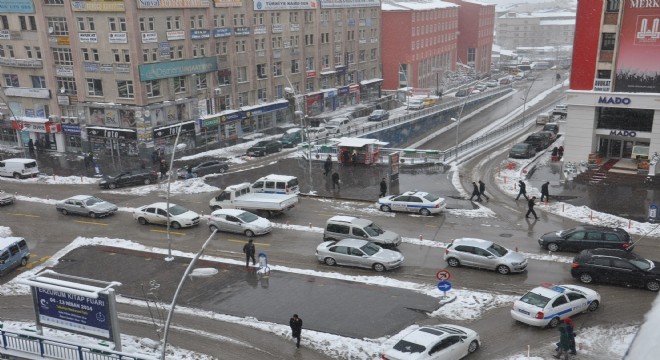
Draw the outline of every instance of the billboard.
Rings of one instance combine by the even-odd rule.
[[[339,9],[344,8],[373,7],[381,7],[380,0],[320,0],[321,8],[326,9],[331,8],[335,8]]]
[[[32,286],[33,299],[37,313],[37,325],[45,326],[106,339],[113,340],[110,307],[107,294],[99,293],[98,299],[70,293],[63,290],[54,290]]]
[[[0,13],[35,13],[34,5],[32,0],[2,0],[0,3]]]
[[[253,9],[258,11],[271,10],[309,10],[318,8],[318,0],[255,0]]]
[[[616,62],[614,92],[633,92],[660,93],[660,68],[657,61],[660,56],[660,1],[625,0],[624,5],[622,20],[618,42],[618,48]]]
[[[167,62],[143,64],[139,65],[140,80],[143,81],[153,80],[205,73],[218,70],[216,57],[206,57],[187,60],[180,60]]]

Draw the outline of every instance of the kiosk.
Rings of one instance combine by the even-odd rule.
[[[383,146],[389,144],[386,142],[382,142],[376,139],[358,138],[348,138],[344,137],[339,139],[337,146],[338,159],[343,164],[373,164],[379,161],[380,155],[380,151]]]

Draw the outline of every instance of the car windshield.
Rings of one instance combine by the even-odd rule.
[[[384,113],[384,110],[376,110],[371,114],[376,115],[380,115]]]
[[[520,300],[521,301],[528,304],[541,308],[545,308],[545,307],[550,300],[549,298],[540,295],[532,292],[529,292],[523,296]]]
[[[366,243],[368,244],[363,245],[360,249],[369,256],[371,256],[375,254],[380,251],[380,249],[377,245],[370,243]]]
[[[247,223],[253,222],[259,219],[260,218],[256,215],[249,212],[245,212],[241,214],[236,217],[238,218],[244,222]]]
[[[526,144],[516,144],[518,145],[514,145],[513,149],[515,150],[522,151],[526,150],[527,146]]]
[[[96,204],[104,202],[104,201],[100,199],[95,197],[92,197],[85,200],[85,204],[88,206],[92,206]]]
[[[295,139],[296,134],[294,133],[286,133],[281,137],[281,141],[282,140],[286,141]]]
[[[383,231],[377,224],[373,223],[370,224],[363,229],[368,235],[373,236],[377,236],[384,233],[384,229]]]
[[[394,349],[400,352],[405,353],[421,353],[425,352],[426,348],[422,345],[414,343],[404,340],[400,340],[396,345],[395,343]]]
[[[505,248],[501,246],[496,244],[492,244],[487,250],[493,254],[499,257],[505,256],[508,252],[509,251]]]
[[[178,215],[182,214],[190,210],[178,205],[173,205],[169,208],[170,210],[170,214],[175,216]]]
[[[434,202],[438,200],[439,198],[439,196],[432,194],[428,194],[423,197],[430,202]]]
[[[629,259],[629,262],[641,269],[644,270],[650,270],[654,268],[654,264],[650,261],[645,259]]]

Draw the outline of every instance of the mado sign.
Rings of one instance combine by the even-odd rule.
[[[108,296],[109,295],[100,293],[98,298],[89,297],[73,294],[63,291],[46,289],[32,286],[32,290],[33,298],[37,312],[37,324],[40,325],[75,332],[109,340],[113,340],[113,335],[111,323]]]

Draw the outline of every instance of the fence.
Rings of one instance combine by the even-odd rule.
[[[69,360],[114,360],[118,359],[125,360],[156,360],[156,358],[142,355],[135,355],[114,351],[100,346],[96,347],[90,346],[70,344],[62,341],[52,340],[29,331],[22,331],[18,330],[14,331],[6,330],[0,328],[0,335],[1,343],[0,354],[28,358],[43,358]]]

